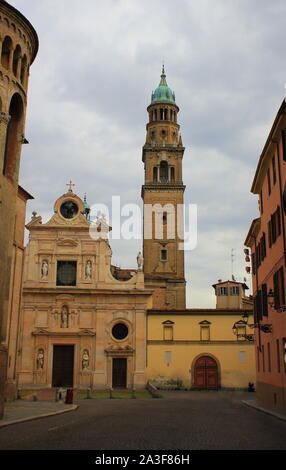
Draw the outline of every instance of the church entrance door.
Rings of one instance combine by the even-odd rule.
[[[216,361],[212,358],[208,356],[203,356],[198,359],[195,364],[194,373],[194,388],[197,389],[214,390],[218,389],[218,382],[219,384],[218,375],[218,367]]]
[[[112,387],[115,388],[127,388],[127,359],[125,358],[113,358],[112,382]]]
[[[74,345],[54,345],[53,356],[53,364],[52,387],[73,387],[74,361]]]

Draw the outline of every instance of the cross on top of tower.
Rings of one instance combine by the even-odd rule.
[[[75,183],[74,185],[70,179],[70,182],[67,184],[65,185],[69,187],[68,192],[73,192],[72,186],[73,188],[75,185]]]

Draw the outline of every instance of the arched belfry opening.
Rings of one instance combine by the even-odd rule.
[[[10,56],[12,52],[12,41],[10,37],[8,36],[6,36],[3,42],[2,47],[1,62],[2,66],[8,70],[9,66],[10,58]]]
[[[27,70],[27,57],[28,56],[24,55],[21,62],[20,79],[21,82],[23,86],[26,86]]]
[[[4,158],[3,174],[13,180],[16,167],[16,163],[18,147],[20,143],[21,137],[20,132],[21,132],[23,113],[23,104],[21,96],[17,93],[15,93],[12,98],[10,104],[9,111],[10,119],[9,123],[7,127],[6,142]]]
[[[168,182],[169,177],[168,172],[169,174],[169,167],[167,162],[166,161],[162,161],[160,164],[160,181],[163,182]]]
[[[21,59],[21,48],[18,44],[14,52],[13,57],[13,73],[15,76],[16,78],[18,75],[18,71],[19,63]]]

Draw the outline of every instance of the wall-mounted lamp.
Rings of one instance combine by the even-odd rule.
[[[286,310],[286,305],[280,305],[276,307],[275,306],[275,297],[276,297],[275,293],[271,288],[267,296],[268,301],[268,305],[272,308],[273,308],[278,312],[285,312]]]
[[[242,316],[243,320],[242,320],[235,322],[232,328],[233,332],[233,334],[237,336],[237,338],[241,338],[242,337],[246,339],[244,340],[250,341],[254,341],[254,334],[239,333],[239,329],[243,327],[248,327],[252,329],[255,328],[265,333],[271,333],[272,331],[272,325],[270,324],[259,324],[261,323],[249,324],[248,322],[249,318],[249,314],[248,312],[244,312]]]

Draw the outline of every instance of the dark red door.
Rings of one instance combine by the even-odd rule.
[[[208,356],[204,356],[199,358],[196,362],[194,372],[194,388],[199,389],[203,389],[207,390],[218,389],[218,369],[217,364],[215,360]]]

